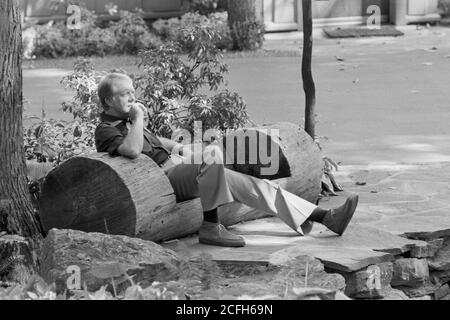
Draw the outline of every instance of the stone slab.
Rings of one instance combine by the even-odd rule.
[[[378,299],[384,297],[382,292],[391,288],[390,285],[393,274],[393,263],[389,262],[370,266],[363,270],[351,273],[347,273],[343,274],[346,280],[345,294],[352,298],[361,299]]]
[[[348,228],[344,236],[339,237],[319,224],[315,225],[311,234],[302,238],[277,218],[268,218],[235,225],[230,230],[243,236],[246,240],[247,245],[242,248],[223,248],[199,244],[196,236],[166,243],[162,245],[179,253],[188,252],[193,255],[204,252],[212,255],[213,259],[219,262],[268,264],[277,265],[285,263],[298,256],[307,255],[314,257],[322,261],[326,268],[346,272],[351,272],[359,270],[371,265],[394,260],[394,256],[407,252],[413,248],[427,246],[426,242],[405,239],[370,227],[352,224]]]
[[[450,270],[450,240],[447,240],[441,248],[433,258],[429,259],[428,258],[428,262],[430,270],[442,271],[446,271]]]
[[[349,192],[360,194],[360,202],[353,221],[395,234],[422,240],[427,240],[450,237],[450,163],[437,163],[435,164],[426,164],[402,166],[397,165],[371,166],[342,166],[336,174],[337,181],[343,185],[346,191],[338,193],[337,197],[324,198],[320,202],[320,206],[327,208],[334,207],[343,203]],[[364,185],[356,185],[357,182],[364,183]]]
[[[259,300],[269,299],[273,300],[310,299],[320,293],[330,294],[336,298],[338,294],[344,290],[345,286],[345,282],[344,277],[338,274],[332,274],[325,272],[323,264],[318,260],[308,256],[299,256],[286,265],[275,268],[268,268],[264,271],[255,273],[244,272],[244,274],[237,277],[230,277],[218,279],[216,285],[222,288],[217,298],[226,299],[233,297],[240,297],[240,299],[244,299],[248,297]],[[210,299],[209,293],[204,296]],[[320,300],[325,297],[314,297]]]

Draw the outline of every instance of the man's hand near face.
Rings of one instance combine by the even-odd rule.
[[[129,114],[130,119],[132,123],[131,127],[127,135],[122,144],[118,147],[117,151],[122,155],[133,159],[137,158],[141,153],[143,148],[144,138],[143,132],[144,128],[144,111],[140,105],[135,102],[131,107]]]
[[[146,110],[145,111],[145,107],[142,104],[138,103],[133,103],[131,107],[129,116],[131,121],[133,121],[139,118],[140,118],[144,119]]]

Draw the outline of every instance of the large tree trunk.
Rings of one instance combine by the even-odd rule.
[[[303,86],[305,94],[305,131],[315,140],[315,115],[316,91],[311,69],[312,59],[313,38],[312,35],[313,30],[312,11],[312,0],[302,0],[303,24],[303,45],[302,68],[302,72]]]
[[[262,46],[264,30],[263,29],[262,0],[228,0],[227,8],[228,14],[228,21],[234,43],[234,48],[238,50],[256,50]]]
[[[48,232],[51,228],[66,229],[75,229],[87,232],[98,232],[134,236],[153,241],[167,240],[184,236],[194,233],[200,228],[203,217],[200,199],[177,203],[173,188],[163,171],[148,157],[141,155],[138,159],[132,160],[122,157],[111,157],[106,153],[95,153],[70,159],[49,173],[44,182],[40,199],[40,214],[44,229]],[[322,173],[322,163],[319,149],[312,139],[297,125],[289,123],[281,123],[270,127],[279,129],[279,138],[273,138],[273,144],[270,148],[272,154],[278,150],[280,155],[279,165],[272,166],[279,169],[271,177],[286,190],[298,195],[311,202],[315,202],[320,192],[320,181]],[[252,220],[268,216],[268,213],[259,211],[238,203],[233,203],[219,208],[220,219],[224,225],[232,225],[242,221]],[[234,170],[266,178],[263,173],[259,161],[254,165],[232,165]],[[249,138],[245,145],[256,145]],[[265,134],[262,127],[253,130]],[[227,150],[227,159],[234,159]],[[246,139],[244,135],[236,135],[241,138]]]
[[[23,142],[22,113],[22,73],[21,64],[22,60],[21,39],[21,9],[19,0],[2,0],[0,4],[0,159],[0,280],[25,282],[29,276],[37,270],[38,264],[38,251],[42,238],[39,225],[36,219],[27,186]]]

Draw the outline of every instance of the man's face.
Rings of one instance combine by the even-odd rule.
[[[111,114],[119,117],[124,118],[128,117],[131,107],[136,101],[135,95],[135,91],[132,80],[127,77],[122,78],[124,79],[116,79],[113,83],[111,88],[112,90],[112,95],[107,101],[110,108],[107,112]]]

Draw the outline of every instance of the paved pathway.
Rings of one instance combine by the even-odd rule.
[[[360,194],[360,203],[347,232],[341,237],[337,237],[321,225],[316,225],[309,236],[300,237],[277,218],[271,218],[234,225],[233,230],[246,238],[247,247],[238,249],[222,248],[198,244],[198,237],[191,237],[165,244],[176,251],[189,254],[210,253],[216,260],[238,263],[280,263],[285,259],[306,254],[320,259],[328,268],[346,272],[359,270],[369,265],[393,260],[395,255],[401,254],[414,248],[427,246],[426,242],[411,240],[397,235],[426,240],[442,237],[450,237],[450,163],[395,166],[354,166],[342,167],[336,176],[346,190],[337,197],[322,200],[320,205],[324,207],[332,207],[342,204],[350,191]]]

